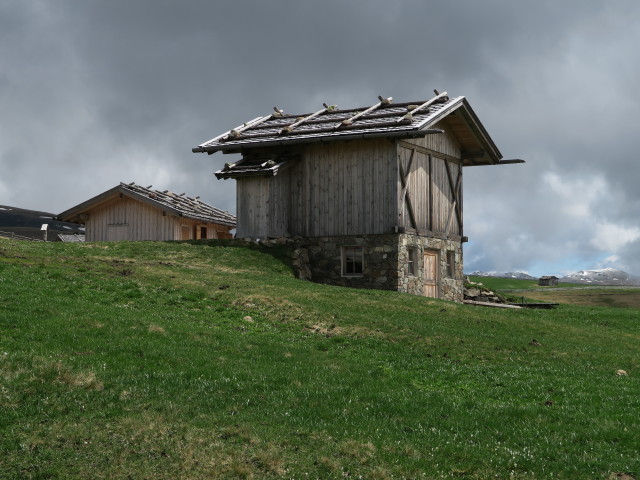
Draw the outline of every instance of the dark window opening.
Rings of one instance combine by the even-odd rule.
[[[412,276],[416,275],[416,249],[411,247],[407,249],[407,274]]]
[[[343,247],[342,264],[343,262],[342,268],[343,276],[361,276],[363,273],[363,247]]]
[[[447,265],[447,276],[453,278],[455,277],[455,252],[453,251],[447,251],[446,257]]]

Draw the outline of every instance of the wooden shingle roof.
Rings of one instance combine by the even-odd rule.
[[[59,214],[57,218],[71,221],[78,220],[82,213],[112,199],[115,195],[124,195],[157,207],[170,214],[183,217],[232,227],[236,227],[236,217],[229,212],[223,211],[204,202],[197,198],[188,197],[184,193],[176,194],[166,190],[162,191],[140,186],[132,182],[128,184],[123,183],[66,211]]]
[[[299,115],[290,115],[275,107],[273,114],[256,118],[193,148],[194,153],[203,152],[210,154],[220,151],[227,153],[247,152],[258,147],[286,147],[298,144],[379,137],[414,138],[445,132],[440,128],[434,128],[441,120],[446,119],[446,125],[461,139],[462,147],[469,153],[468,158],[462,158],[466,165],[486,165],[515,162],[511,161],[501,161],[502,155],[464,97],[450,98],[446,92],[440,93],[435,91],[436,95],[428,100],[394,103],[392,98],[378,97],[379,101],[372,106],[342,110],[323,103],[324,108],[315,112]],[[271,160],[277,169],[278,159],[263,159],[262,163]],[[219,178],[228,178],[220,171]],[[265,172],[265,165],[259,169]],[[231,167],[240,167],[239,163]],[[250,174],[251,169],[243,174]]]
[[[379,102],[372,106],[342,110],[325,104],[323,109],[316,112],[300,115],[287,114],[274,107],[275,112],[269,116],[259,117],[214,138],[192,149],[195,152],[204,152],[211,153],[218,151],[240,150],[257,146],[290,144],[295,143],[345,139],[366,136],[400,136],[420,131],[423,136],[425,125],[434,123],[448,107],[461,101],[463,97],[451,99],[443,93],[426,102],[409,102],[394,104],[391,98],[387,99],[379,97]]]

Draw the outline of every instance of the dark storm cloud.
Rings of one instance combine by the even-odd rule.
[[[294,113],[315,111],[324,102],[349,107],[375,103],[377,95],[392,96],[398,100],[419,100],[430,96],[433,87],[467,97],[506,158],[524,157],[529,163],[510,167],[466,169],[465,226],[471,241],[465,250],[467,268],[500,269],[565,268],[568,257],[589,264],[617,255],[621,264],[629,264],[640,204],[635,159],[639,103],[633,96],[640,79],[640,7],[633,1],[444,2],[402,1],[180,1],[0,1],[0,102],[0,203],[58,212],[126,180],[195,194],[222,208],[235,209],[235,184],[214,180],[211,173],[228,158],[190,153],[191,147],[249,119],[269,113],[274,105]]]

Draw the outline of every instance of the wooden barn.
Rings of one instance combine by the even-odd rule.
[[[539,278],[538,283],[539,286],[557,286],[559,281],[558,277],[554,276],[543,276]]]
[[[235,179],[237,183],[237,237],[259,239],[287,236],[297,238],[301,246],[308,250],[309,266],[314,281],[357,287],[387,289],[458,301],[463,299],[462,245],[464,241],[462,188],[463,167],[519,163],[523,160],[505,160],[465,98],[461,96],[452,98],[436,91],[436,96],[426,101],[394,103],[391,98],[381,98],[374,106],[342,110],[325,104],[321,110],[305,115],[290,115],[274,107],[275,113],[252,120],[193,148],[193,152],[242,154],[242,158],[215,173],[218,179]]]
[[[167,191],[152,190],[150,186],[145,188],[133,183],[121,184],[58,215],[59,220],[85,224],[86,242],[105,241],[140,241],[151,240],[156,241],[202,239],[232,238],[231,230],[235,228],[236,220],[234,216],[205,203],[196,198],[187,197],[184,193],[178,195]]]

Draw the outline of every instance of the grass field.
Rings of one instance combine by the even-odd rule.
[[[617,308],[629,308],[640,309],[640,287],[610,287],[588,286],[580,284],[561,283],[556,287],[539,287],[536,281],[528,280],[507,279],[488,277],[471,277],[472,281],[481,283],[516,300],[523,297],[527,299],[549,303],[558,303],[570,305],[599,306]]]
[[[600,479],[639,477],[640,385],[640,326],[638,309],[562,305],[556,310],[505,310],[466,306],[390,292],[346,289],[295,280],[288,263],[288,252],[280,248],[236,247],[230,242],[174,243],[50,244],[0,240],[0,479],[106,478],[111,479],[288,478],[430,478]]]
[[[526,280],[507,278],[470,276],[470,281],[481,283],[488,287],[499,291],[512,290],[538,290],[543,291],[551,287],[540,287],[537,280]],[[559,283],[557,288],[584,288],[584,285],[569,283]]]

